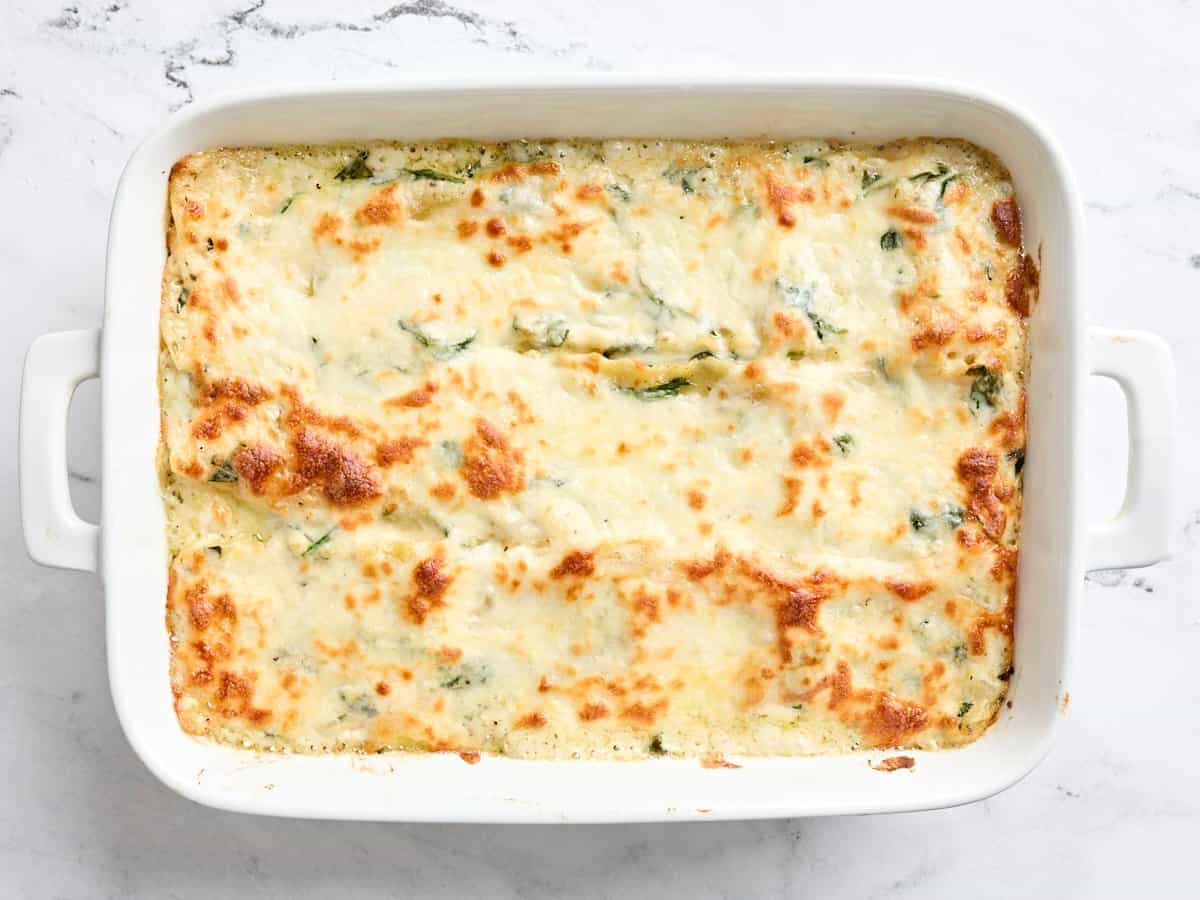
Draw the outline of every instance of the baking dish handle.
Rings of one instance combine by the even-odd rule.
[[[78,330],[43,335],[33,342],[25,358],[19,417],[19,450],[21,515],[26,544],[31,557],[39,564],[95,572],[99,555],[99,527],[80,518],[70,499],[66,454],[67,418],[71,397],[80,383],[100,375],[100,330]]]
[[[1175,369],[1170,349],[1163,339],[1147,332],[1092,328],[1090,332],[1091,374],[1114,379],[1127,399],[1129,436],[1127,489],[1122,507],[1113,519],[1090,528],[1087,561],[1088,571],[1147,566],[1170,556],[1170,543],[1175,405]]]

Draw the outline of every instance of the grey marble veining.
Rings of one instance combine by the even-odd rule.
[[[0,255],[5,313],[0,388],[7,452],[0,457],[0,577],[6,587],[0,617],[0,897],[624,896],[833,897],[1195,896],[1199,868],[1200,780],[1191,756],[1200,739],[1200,481],[1197,353],[1200,335],[1200,12],[1195,3],[1160,0],[1137,5],[932,3],[902,11],[881,1],[842,4],[674,2],[408,2],[242,0],[211,3],[9,1],[0,10]],[[254,819],[197,808],[159,786],[134,757],[116,725],[105,677],[102,592],[95,577],[38,569],[25,558],[17,516],[15,426],[21,357],[38,333],[100,323],[107,212],[121,167],[138,141],[172,110],[222,90],[308,81],[586,70],[891,72],[965,81],[1031,109],[1062,142],[1087,203],[1089,300],[1096,323],[1153,329],[1169,339],[1179,361],[1180,422],[1176,558],[1148,570],[1089,575],[1068,714],[1050,758],[1016,788],[980,804],[934,813],[856,819],[629,827],[386,826]],[[1125,444],[1117,393],[1089,386],[1089,505],[1097,518],[1119,503]],[[96,390],[91,384],[78,397],[69,459],[72,491],[81,510],[94,517],[99,505]]]

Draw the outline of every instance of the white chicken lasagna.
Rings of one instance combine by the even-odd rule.
[[[309,753],[417,750],[549,758],[830,754],[878,748],[948,748],[976,740],[998,716],[1010,677],[1025,428],[1026,320],[1037,289],[1037,267],[1023,251],[1019,211],[1007,171],[987,152],[958,140],[916,139],[876,147],[825,141],[688,142],[651,140],[397,143],[217,150],[183,158],[169,176],[168,249],[161,299],[161,480],[169,533],[168,625],[175,710],[186,732],[254,750]]]

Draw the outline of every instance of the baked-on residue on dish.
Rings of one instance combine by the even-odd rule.
[[[921,139],[874,147],[828,143],[613,141],[393,144],[209,151],[183,158],[170,174],[168,253],[161,302],[162,481],[171,548],[167,612],[176,711],[184,730],[243,747],[309,752],[427,749],[536,758],[828,754],[876,748],[943,748],[974,741],[997,716],[1009,680],[1025,430],[1026,321],[1038,271],[1022,250],[1019,212],[1006,171],[985,152],[958,141]]]

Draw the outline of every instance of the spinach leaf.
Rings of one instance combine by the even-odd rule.
[[[878,190],[885,189],[894,185],[894,179],[883,180],[883,174],[869,169],[864,169],[861,182],[862,197],[864,197]]]
[[[1025,448],[1021,447],[1010,451],[1006,454],[1006,458],[1014,463],[1014,474],[1021,476],[1025,461]]]
[[[443,689],[460,690],[488,683],[491,673],[489,667],[483,664],[471,662],[465,662],[457,666],[444,670],[440,685]]]
[[[444,359],[462,352],[476,340],[477,332],[457,342],[444,341],[433,338],[418,326],[401,318],[397,323],[401,329],[410,335],[423,347],[430,351],[433,356],[438,359]]]
[[[331,528],[330,530],[315,540],[310,540],[310,544],[301,554],[302,557],[308,557],[320,548],[329,542],[336,528]]]
[[[695,193],[698,181],[706,181],[708,176],[704,173],[710,168],[706,166],[685,169],[673,166],[664,172],[663,176],[668,180],[678,184],[683,194],[687,195]]]
[[[618,387],[621,391],[632,395],[644,401],[656,400],[678,395],[683,388],[691,385],[691,381],[684,377],[675,377],[666,382],[646,388],[638,388]]]
[[[612,359],[621,357],[632,353],[643,352],[651,349],[649,345],[637,343],[630,343],[626,344],[614,345],[605,349],[601,354],[607,359]]]
[[[187,304],[190,296],[190,288],[185,285],[181,289],[176,301],[176,312],[181,313]]]
[[[900,236],[896,230],[890,229],[881,236],[880,241],[881,250],[890,251],[898,249],[901,244],[901,240]]]
[[[968,368],[966,373],[974,378],[970,388],[969,399],[970,406],[974,412],[980,411],[984,405],[991,407],[995,406],[996,399],[1003,385],[1001,374],[982,365],[978,365]]]
[[[855,443],[853,436],[847,433],[842,433],[833,438],[834,443],[838,448],[842,456],[848,456]]]
[[[371,700],[369,695],[365,693],[361,693],[355,696],[348,696],[344,690],[338,690],[338,696],[342,703],[352,711],[368,718],[372,718],[378,715],[378,709]],[[343,716],[338,716],[339,721],[343,719]]]
[[[805,313],[809,320],[817,336],[819,341],[824,341],[826,334],[842,334],[846,332],[846,329],[835,326],[827,320],[810,310],[805,310]]]
[[[948,505],[943,514],[944,521],[953,529],[961,528],[964,518],[964,512],[963,508],[956,505]]]
[[[920,185],[940,182],[938,197],[939,202],[943,199],[947,188],[949,184],[960,177],[958,173],[953,171],[945,163],[938,163],[936,171],[923,171],[910,176],[908,180]]]
[[[417,169],[406,168],[401,169],[415,180],[443,181],[461,184],[466,183],[466,178],[436,171],[428,168],[419,168]]]
[[[823,342],[827,334],[844,334],[847,330],[836,326],[812,310],[813,292],[812,287],[804,287],[777,281],[776,286],[783,294],[786,305],[800,309],[804,312],[817,336],[818,340]]]
[[[239,477],[235,469],[227,462],[221,462],[208,480],[211,482],[218,483],[238,483]]]
[[[605,190],[610,194],[623,202],[629,202],[632,198],[632,194],[628,189],[617,183],[611,183],[605,186]]]
[[[653,738],[648,747],[648,752],[654,755],[663,755],[667,752],[663,744],[662,738],[662,734],[656,734]]]
[[[368,150],[359,150],[353,159],[342,167],[334,176],[336,180],[342,181],[366,179],[372,177],[375,172],[368,166],[366,161],[369,155]]]
[[[515,316],[512,321],[512,330],[521,337],[523,342],[534,347],[547,348],[557,348],[562,346],[569,335],[570,330],[565,319],[560,316],[541,317],[531,325],[522,322]]]
[[[957,715],[960,718],[964,717],[972,708],[974,704],[970,701],[964,701],[960,705]]]

